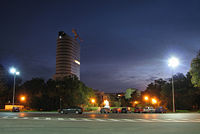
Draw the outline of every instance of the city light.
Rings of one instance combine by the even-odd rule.
[[[152,100],[152,104],[156,104],[157,102],[157,100],[153,98]]]
[[[138,101],[134,101],[134,104],[138,104],[139,102]]]
[[[145,101],[148,101],[149,99],[148,95],[147,97],[146,95],[144,98]]]
[[[13,66],[11,69],[10,67],[10,72],[11,74],[15,74],[16,72],[16,70]]]
[[[20,102],[21,100],[22,102],[26,100],[26,97],[25,96],[21,96],[20,98]]]
[[[107,105],[109,104],[108,100],[104,100],[104,104]]]
[[[97,101],[93,98],[91,98],[91,103],[95,104],[94,103]]]
[[[17,69],[13,67],[11,68],[10,69],[10,73],[16,75],[20,75],[20,72],[16,70]]]
[[[174,68],[178,66],[179,64],[179,60],[177,58],[173,57],[169,59],[168,62],[168,66]]]
[[[20,72],[16,72],[16,75],[20,75]]]
[[[80,62],[78,60],[74,60],[74,62],[78,64],[79,66],[80,64]]]
[[[109,101],[108,100],[104,100],[104,104],[105,106],[103,107],[107,108],[110,108],[109,103]]]

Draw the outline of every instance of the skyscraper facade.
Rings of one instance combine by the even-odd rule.
[[[54,79],[61,79],[66,76],[75,76],[79,78],[80,80],[80,44],[72,37],[68,35],[63,31],[60,31],[58,34],[57,41],[56,58],[56,74],[54,75]]]

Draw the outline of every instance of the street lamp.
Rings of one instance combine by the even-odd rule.
[[[153,98],[152,100],[152,104],[156,104],[157,102],[157,100]]]
[[[24,102],[26,99],[26,97],[25,96],[21,96],[20,99],[20,101]]]
[[[173,107],[173,112],[175,112],[175,104],[174,91],[174,86],[173,73],[173,69],[179,65],[179,60],[177,58],[173,57],[169,59],[168,62],[168,66],[172,68],[172,93]]]
[[[135,105],[139,103],[138,101],[134,101],[134,103]]]
[[[148,95],[147,97],[146,95],[144,98],[145,101],[148,101],[149,99]]]
[[[14,105],[15,93],[15,79],[17,75],[20,75],[20,72],[18,71],[13,67],[11,68],[10,69],[10,73],[14,75],[14,79],[13,92],[13,100],[12,105]]]
[[[93,104],[97,101],[93,98],[90,99],[92,100],[90,100],[92,104]]]

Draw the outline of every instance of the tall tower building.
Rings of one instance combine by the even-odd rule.
[[[72,37],[68,35],[63,31],[60,31],[58,34],[57,41],[56,58],[56,74],[54,75],[54,79],[61,79],[66,76],[77,76],[80,80],[80,44]]]

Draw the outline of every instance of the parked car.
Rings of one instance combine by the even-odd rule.
[[[166,109],[162,107],[159,107],[155,109],[155,113],[166,113],[168,111]]]
[[[152,107],[146,107],[143,109],[143,113],[155,113],[155,109]]]
[[[20,112],[20,108],[18,107],[13,107],[12,110],[12,112]]]
[[[121,113],[121,109],[119,108],[114,108],[110,111],[112,111],[112,113]]]
[[[131,108],[129,107],[125,107],[121,109],[121,113],[131,113]]]
[[[108,108],[101,108],[100,113],[110,113],[112,111]]]
[[[65,108],[59,110],[59,113],[64,114],[72,113],[81,114],[83,113],[83,108],[76,106],[73,106]]]
[[[134,109],[134,113],[141,113],[145,110],[141,107],[137,107]]]

